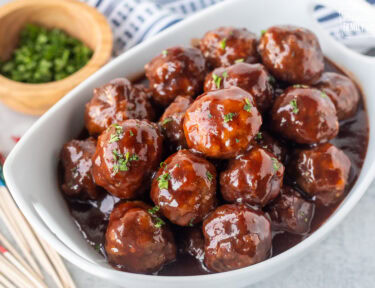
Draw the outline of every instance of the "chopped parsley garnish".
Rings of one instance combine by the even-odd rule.
[[[153,215],[160,210],[160,207],[157,205],[152,208],[148,209],[148,212]]]
[[[248,112],[250,112],[252,107],[253,107],[248,98],[245,98],[245,102],[246,104],[244,106],[244,110]]]
[[[323,91],[321,91],[321,97],[324,98],[328,98],[328,95]]]
[[[168,189],[168,181],[169,181],[171,177],[170,177],[169,173],[165,173],[160,176],[159,176],[157,180],[158,180],[158,187],[161,189]]]
[[[297,105],[297,101],[298,100],[294,99],[290,101],[290,105],[291,105],[293,109],[292,111],[295,115],[296,114],[299,112],[299,109]]]
[[[134,136],[134,133],[130,130],[129,132],[130,136]]]
[[[163,126],[168,123],[172,121],[172,118],[165,118],[162,123]]]
[[[134,154],[130,156],[130,153],[126,151],[125,158],[123,154],[122,154],[117,150],[113,150],[112,152],[115,163],[113,166],[113,173],[116,174],[120,171],[127,171],[129,170],[130,162],[133,161],[137,161],[139,160],[139,156],[135,154]]]
[[[231,112],[225,115],[224,116],[224,122],[226,123],[232,121],[233,121],[233,119],[236,115],[236,113],[233,113]]]
[[[156,223],[154,224],[156,228],[161,228],[164,224],[165,226],[165,223],[161,218],[157,217],[155,217]]]
[[[208,116],[208,118],[212,119],[211,118],[213,117],[211,113],[209,113]]]
[[[162,53],[163,57],[164,56],[168,55],[168,51],[167,50],[163,50]]]
[[[240,142],[239,139],[235,138],[236,143],[239,143]]]
[[[261,36],[263,36],[267,31],[268,30],[261,30]]]
[[[194,227],[194,223],[192,222],[194,222],[194,218],[192,218],[189,222],[188,226],[190,227]]]
[[[214,73],[213,72],[212,77],[214,82],[218,90],[219,89],[220,89],[222,78]]]
[[[262,133],[263,132],[260,132],[256,134],[255,139],[256,140],[261,140],[263,138]]]
[[[225,37],[220,43],[221,49],[225,50],[226,46],[226,42],[227,40]]]
[[[110,137],[109,143],[113,143],[119,141],[123,135],[123,130],[122,126],[119,126],[121,125],[115,123],[110,126],[115,127],[115,134],[111,134]]]
[[[308,88],[309,86],[301,84],[297,84],[293,85],[293,88]]]
[[[94,248],[96,248],[94,249],[98,252],[100,252],[101,247],[100,243],[97,243]]]
[[[208,171],[207,170],[206,175],[207,179],[211,182],[213,178],[213,175]]]
[[[271,159],[273,163],[273,168],[276,172],[277,171],[281,168],[281,164],[276,158],[272,157]]]
[[[225,71],[222,73],[222,76],[225,80],[228,75],[227,71]]]
[[[236,60],[235,59],[235,63],[240,63],[244,62],[245,59],[244,58],[240,58]]]
[[[164,162],[161,162],[160,164],[160,168],[166,167],[168,165]]]
[[[180,168],[180,164],[178,162],[175,166],[175,167]]]

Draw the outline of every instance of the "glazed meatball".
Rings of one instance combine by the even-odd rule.
[[[294,84],[313,84],[319,79],[324,70],[324,57],[320,45],[316,36],[310,31],[303,28],[291,26],[274,26],[265,31],[260,40],[258,50],[263,63],[270,72],[277,78],[283,81]]]
[[[227,169],[220,174],[220,186],[222,195],[225,200],[229,202],[242,202],[254,205],[258,205],[262,207],[278,196],[283,183],[284,167],[277,159],[275,155],[261,148],[254,148],[247,153],[229,161]]]
[[[171,145],[173,149],[179,150],[187,147],[187,146],[183,129],[183,121],[186,110],[190,106],[193,101],[192,97],[186,97],[178,96],[165,110],[158,124],[162,127],[162,130],[164,135]]]
[[[341,120],[353,117],[357,110],[360,97],[357,89],[355,85],[352,80],[345,76],[332,72],[325,72],[320,79],[316,85],[316,87],[324,92],[331,99],[334,104],[336,108],[338,119]]]
[[[217,68],[211,73],[206,76],[204,88],[205,91],[217,90],[222,88],[237,87],[241,88],[248,92],[254,97],[258,110],[264,112],[272,105],[273,99],[273,87],[271,83],[274,79],[271,77],[262,64],[257,64],[240,63],[224,68]]]
[[[242,89],[237,87],[230,88],[207,92],[203,94],[190,106],[186,112],[184,122],[184,132],[187,143],[190,148],[200,152],[209,157],[218,158],[232,158],[248,149],[252,139],[257,134],[262,123],[262,118],[255,105],[255,101],[251,95]]]
[[[156,169],[161,159],[162,151],[163,139],[157,125],[146,120],[129,119],[119,124],[112,125],[103,133],[99,137],[96,152],[93,158],[93,166],[92,170],[94,179],[96,183],[104,188],[113,195],[123,199],[131,199],[141,194],[148,186],[151,175]]]
[[[140,201],[129,202],[121,203],[114,208],[111,214],[105,237],[105,249],[110,263],[120,270],[137,273],[151,273],[160,270],[164,264],[173,261],[176,257],[176,247],[174,241],[173,235],[167,225],[156,213],[151,207]]]
[[[231,27],[219,27],[221,28],[207,32],[201,40],[200,43],[200,48],[204,56],[213,67],[224,67],[229,66],[237,62],[255,63],[259,62],[259,56],[257,52],[257,36],[244,28],[240,29]]]
[[[91,135],[99,135],[113,123],[124,121],[128,119],[147,119],[152,121],[154,117],[153,109],[149,101],[150,95],[146,88],[140,85],[135,85],[133,86],[129,80],[125,78],[119,78],[111,81],[107,84],[99,88],[94,89],[93,98],[86,104],[85,119],[86,127],[90,134]]]
[[[173,223],[182,226],[190,226],[200,222],[216,207],[216,170],[214,166],[204,158],[198,156],[187,150],[181,150],[166,159],[162,164],[152,183],[151,192],[151,198],[155,204],[159,207],[163,215]]]
[[[312,219],[313,219],[315,209],[315,205],[313,203],[306,200],[296,191],[292,188],[288,186],[284,186],[281,191],[280,195],[272,202],[268,208],[268,213],[270,216],[273,230],[279,230],[288,232],[296,234],[304,234],[309,232]]]
[[[312,196],[316,197],[317,203],[328,206],[340,200],[343,195],[347,183],[351,165],[351,162],[344,152],[328,142],[308,150],[303,150],[299,152],[292,166],[292,170],[296,175],[296,182],[305,192]]]
[[[96,140],[91,137],[85,140],[74,140],[70,141],[63,146],[60,157],[64,172],[64,177],[62,187],[63,192],[70,197],[77,197],[85,199],[97,199],[100,195],[102,191],[99,187],[96,186],[91,175],[92,161],[91,159],[95,152],[96,146]]]
[[[153,92],[153,99],[159,104],[163,106],[168,106],[178,95],[194,96],[200,93],[202,90],[204,79],[206,72],[206,63],[204,58],[199,49],[195,48],[174,47],[163,51],[163,53],[155,58],[145,66],[145,72],[146,76],[150,82],[150,86]]]
[[[296,85],[289,88],[280,96],[276,100],[272,109],[272,120],[273,128],[283,136],[300,144],[310,144],[314,143],[325,142],[333,138],[338,134],[339,126],[335,107],[331,100],[323,93],[319,90],[306,86]]]
[[[232,205],[228,204],[219,207],[203,222],[203,231],[205,239],[205,250],[204,263],[211,271],[222,272],[241,268],[255,264],[264,260],[269,257],[272,242],[271,223],[262,211],[255,210],[244,205]]]
[[[281,141],[274,138],[271,134],[266,131],[261,131],[254,137],[253,142],[254,146],[257,146],[262,148],[270,152],[280,161],[284,163],[286,160],[286,158],[288,151],[287,147]]]

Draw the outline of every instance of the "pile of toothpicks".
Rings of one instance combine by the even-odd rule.
[[[42,270],[47,273],[59,288],[74,288],[76,287],[64,263],[58,254],[42,239],[37,235],[18,208],[5,185],[2,176],[2,168],[0,162],[0,219],[6,226],[18,247],[13,247],[8,239],[0,233],[0,288],[47,288]]]

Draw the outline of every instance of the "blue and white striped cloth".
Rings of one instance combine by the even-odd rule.
[[[114,48],[114,55],[118,55],[127,49],[154,35],[172,25],[182,20],[192,14],[224,0],[81,0],[92,6],[96,7],[100,11],[107,17],[112,27],[115,39]],[[375,36],[368,33],[359,25],[348,20],[337,12],[321,5],[315,7],[314,15],[318,21],[328,30],[332,36],[346,45],[362,53],[367,53],[370,49],[375,47]],[[365,0],[371,4],[375,4],[375,0]]]

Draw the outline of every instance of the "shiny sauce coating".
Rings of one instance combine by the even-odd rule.
[[[320,206],[316,206],[315,213],[311,223],[311,228],[310,232],[304,235],[298,235],[285,232],[274,232],[272,244],[272,256],[275,256],[289,249],[308,237],[315,231],[330,217],[350,191],[357,179],[364,161],[367,149],[369,129],[367,115],[364,104],[363,97],[361,97],[358,109],[354,117],[339,122],[340,128],[339,133],[334,139],[328,142],[333,144],[344,151],[351,161],[351,170],[349,175],[348,184],[340,200],[334,204],[328,207]],[[107,193],[104,197],[99,200],[82,200],[70,198],[65,198],[75,222],[82,234],[89,244],[93,246],[103,257],[107,258],[104,248],[106,230],[110,213],[119,199]],[[209,274],[212,273],[205,268],[201,261],[188,254],[181,244],[186,240],[186,236],[189,231],[194,228],[171,225],[178,248],[176,261],[164,266],[160,271],[154,274],[160,275],[181,276]],[[345,74],[329,61],[325,60],[325,70],[342,74]],[[296,190],[301,191],[292,180],[286,179],[284,181]],[[286,142],[287,147],[291,150],[297,145],[290,142]],[[217,164],[218,173],[226,168],[220,164]],[[152,205],[151,199],[145,198],[145,202]],[[219,196],[219,205],[225,203]],[[62,170],[61,168],[59,177],[61,184]],[[81,139],[87,138],[87,134],[81,136]],[[143,82],[146,80],[142,79],[137,82]]]

